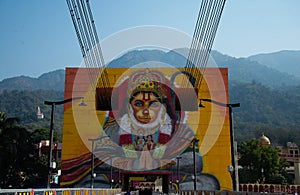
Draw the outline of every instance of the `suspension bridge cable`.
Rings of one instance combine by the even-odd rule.
[[[204,73],[206,69],[207,63],[212,46],[221,16],[225,4],[225,0],[203,0],[201,4],[193,36],[192,42],[190,47],[188,56],[185,68],[188,72],[190,69],[197,80],[195,86],[196,88],[200,88]],[[187,83],[189,81],[185,77],[183,83]]]
[[[197,82],[197,86],[200,86],[201,83],[206,69],[206,65],[209,58],[209,54],[210,54],[213,42],[220,19],[220,10],[222,10],[223,5],[222,1],[218,1],[217,3],[218,4],[213,6],[217,8],[213,10],[211,10],[212,14],[209,20],[209,25],[207,28],[209,33],[208,34],[209,39],[205,39],[204,43],[205,47],[204,51],[202,52],[202,56],[200,57],[196,63],[198,64],[199,62],[201,65],[201,70],[197,72],[198,76],[197,74],[196,78],[199,78]]]
[[[89,4],[89,0],[83,1],[85,0],[66,0],[67,2],[75,30],[79,43],[84,60],[84,64],[88,69],[91,82],[93,89],[96,89],[96,87],[103,87],[104,90],[110,86],[108,77],[107,72],[105,68],[105,64],[96,28],[91,9]]]

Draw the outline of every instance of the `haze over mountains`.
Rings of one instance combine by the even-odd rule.
[[[244,58],[236,58],[226,55],[224,55],[216,51],[212,51],[212,58],[218,67],[227,67],[229,72],[229,81],[245,82],[249,83],[254,81],[256,82],[272,88],[283,89],[287,86],[295,86],[300,85],[300,51],[286,51],[288,50],[266,54],[260,54]],[[169,64],[175,67],[184,67],[186,63],[186,58],[180,54],[185,54],[189,51],[186,49],[178,49],[180,50],[166,52],[159,50],[137,50],[131,51],[116,59],[109,63],[106,67],[130,67],[133,65],[149,61],[156,61]],[[0,83],[0,90],[8,89],[29,90],[43,89],[48,90],[64,90],[64,70],[53,70],[52,72],[46,73],[37,78],[34,78],[26,76],[21,76],[4,79]]]
[[[13,77],[5,79],[0,82],[0,91],[2,91],[6,89],[11,90],[15,90],[13,89],[20,90],[36,90],[40,89],[49,90],[62,91],[64,90],[65,74],[65,70],[54,70],[54,71],[42,74],[42,75],[37,78],[33,78],[28,76],[23,76]]]
[[[284,51],[280,51],[273,53],[263,54],[259,54],[248,57],[247,59],[251,60],[256,61],[261,64],[265,65],[271,68],[273,68],[282,72],[285,72],[300,78],[300,67],[299,69],[300,63],[300,58],[299,51],[294,51],[282,50]]]

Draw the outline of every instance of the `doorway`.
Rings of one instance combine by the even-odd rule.
[[[127,190],[134,191],[139,191],[139,195],[149,195],[153,193],[151,192],[157,192],[168,193],[169,189],[168,185],[169,183],[169,177],[171,173],[170,172],[162,171],[149,171],[145,172],[122,172],[122,181],[123,179],[122,191],[129,191]]]

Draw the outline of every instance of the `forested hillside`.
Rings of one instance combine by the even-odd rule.
[[[6,117],[17,117],[20,121],[20,125],[25,126],[29,131],[33,131],[40,128],[49,128],[50,124],[51,110],[51,106],[43,104],[45,100],[52,101],[63,100],[64,96],[63,91],[38,90],[33,90],[29,91],[29,90],[24,91],[20,90],[4,90],[0,95],[0,112],[4,112],[6,115]],[[59,105],[61,106],[56,106],[55,115],[55,124],[54,129],[61,133],[62,128],[63,112],[63,106]],[[44,119],[38,119],[36,113],[37,115],[37,107],[39,106],[44,115]]]
[[[263,133],[268,136],[274,145],[284,145],[288,142],[295,142],[300,145],[300,87],[294,87],[289,89],[293,92],[285,92],[278,90],[268,88],[258,83],[243,83],[231,82],[229,86],[230,96],[230,101],[233,103],[237,102],[241,103],[241,107],[233,109],[235,122],[234,126],[238,143],[239,142],[252,138],[258,138]]]

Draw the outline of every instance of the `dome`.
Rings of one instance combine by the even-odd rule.
[[[270,145],[270,141],[268,137],[266,137],[263,133],[262,136],[260,138],[260,145],[265,146],[269,146]]]

